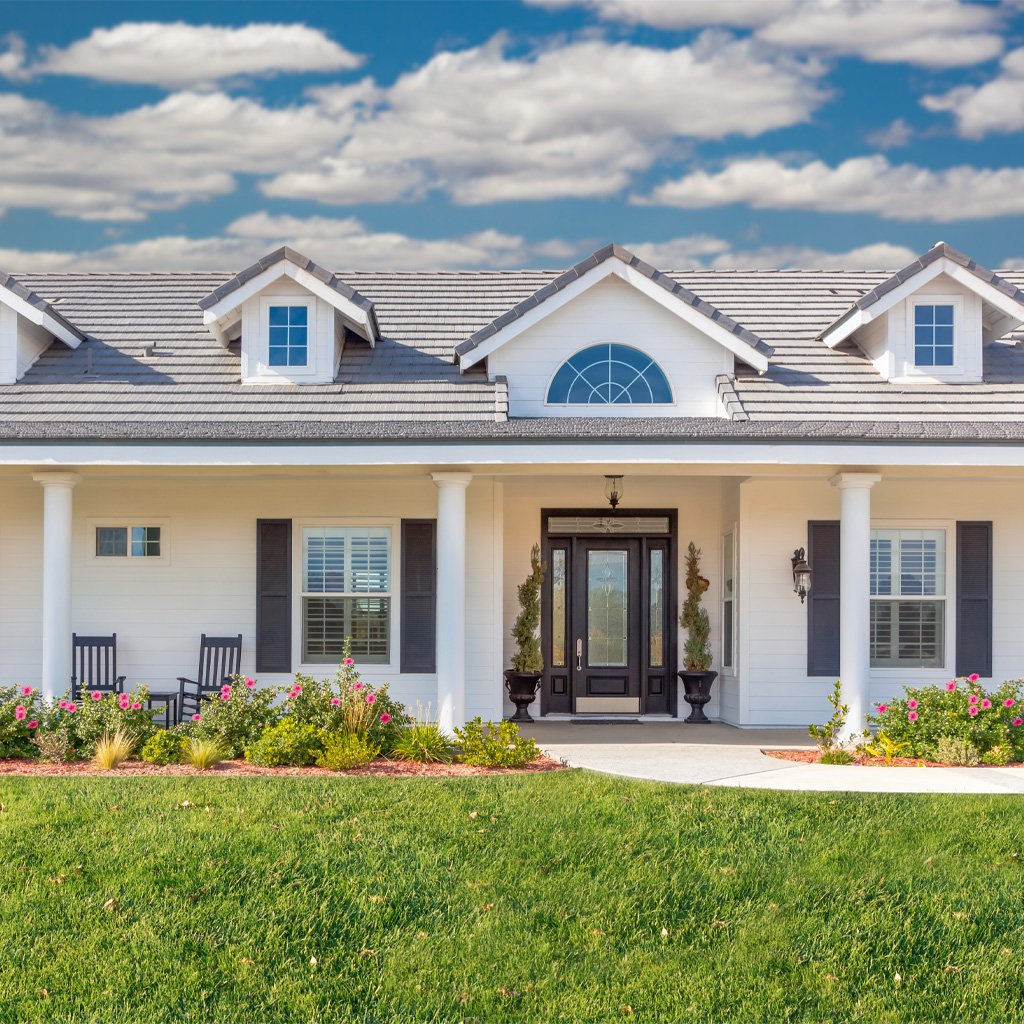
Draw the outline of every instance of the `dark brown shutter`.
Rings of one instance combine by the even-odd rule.
[[[401,654],[400,672],[405,673],[434,673],[436,669],[436,520],[402,520]]]
[[[992,549],[992,522],[956,522],[957,547],[956,610],[956,647],[955,672],[959,677],[976,673],[984,677],[992,676],[993,612],[992,582],[993,578]]]
[[[807,649],[807,672],[809,676],[827,676],[837,678],[839,674],[840,612],[840,526],[838,521],[813,521],[808,523],[808,542],[807,559],[812,571],[811,589],[807,599],[808,644]]]
[[[291,656],[291,519],[259,519],[257,523],[257,563],[256,672],[292,672]]]

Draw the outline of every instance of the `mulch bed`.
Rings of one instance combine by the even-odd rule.
[[[917,758],[897,757],[888,762],[883,757],[874,757],[862,754],[855,754],[851,765],[857,766],[950,768],[954,766]],[[778,759],[807,764],[815,764],[820,762],[821,752],[816,750],[763,749],[762,753]],[[1024,767],[1024,763],[1019,762],[999,767],[1010,767],[1019,768]]]
[[[129,761],[109,772],[99,771],[88,762],[79,762],[56,764],[17,759],[0,759],[0,776],[219,776],[339,776],[440,777],[452,777],[523,774],[563,770],[569,766],[550,757],[542,756],[521,769],[479,767],[458,763],[447,765],[392,761],[381,759],[363,767],[337,772],[317,767],[284,767],[268,768],[252,765],[242,760],[224,761],[203,773],[189,765],[158,766],[139,761]]]

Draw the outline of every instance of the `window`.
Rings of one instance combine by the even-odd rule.
[[[730,533],[725,535],[723,542],[723,601],[722,624],[723,633],[722,646],[722,663],[724,669],[733,666],[734,631],[734,560],[733,535]]]
[[[550,383],[546,401],[551,404],[589,405],[668,404],[672,402],[671,388],[663,371],[652,359],[637,349],[621,344],[602,344],[589,347],[577,353],[561,365]]]
[[[915,304],[914,309],[914,331],[915,365],[919,367],[948,367],[954,365],[954,306],[950,304]]]
[[[270,305],[267,310],[269,331],[268,340],[268,365],[272,367],[305,367],[307,364],[309,308],[306,304],[300,305]]]
[[[161,545],[161,526],[96,526],[95,531],[95,555],[99,558],[142,558],[146,557],[160,558],[162,554]]]
[[[870,640],[871,666],[876,667],[916,667],[939,668],[944,665],[944,640],[946,576],[945,551],[945,530],[889,530],[872,530],[870,544],[870,589],[871,595]]]
[[[389,664],[390,658],[391,622],[391,530],[387,527],[332,527],[303,528],[302,593],[301,599],[302,659],[305,664],[336,664],[342,656],[346,638],[350,638],[352,655],[357,661],[366,664]]]

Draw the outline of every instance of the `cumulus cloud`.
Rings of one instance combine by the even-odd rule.
[[[869,134],[866,139],[870,144],[881,149],[901,148],[908,145],[914,136],[914,129],[902,118],[898,118],[885,128]]]
[[[1001,62],[1000,72],[997,77],[980,86],[959,86],[943,94],[926,96],[922,101],[924,107],[933,112],[949,112],[954,117],[959,135],[969,138],[979,138],[992,133],[1009,133],[1024,130],[1024,47],[1008,53]]]
[[[30,67],[31,74],[56,74],[83,77],[107,82],[149,84],[171,90],[207,86],[224,79],[246,76],[350,70],[360,65],[364,59],[342,47],[319,30],[300,24],[254,23],[238,27],[178,23],[126,22],[111,28],[95,28],[90,35],[65,47],[45,46]]]
[[[935,171],[912,164],[892,164],[882,155],[849,159],[834,167],[818,160],[795,166],[769,156],[730,160],[720,171],[695,171],[657,186],[648,198],[636,198],[634,202],[685,208],[706,208],[739,203],[758,209],[803,210],[872,214],[895,220],[944,222],[1011,215],[1024,213],[1024,167],[993,169],[962,166]]]
[[[548,8],[580,6],[592,9],[604,20],[646,25],[663,30],[681,30],[716,27],[752,30],[757,40],[777,47],[832,56],[856,56],[873,63],[906,63],[930,67],[970,66],[996,57],[1004,47],[999,31],[1003,13],[993,4],[966,3],[961,0],[739,0],[693,0],[670,2],[663,0],[527,0]]]
[[[12,80],[19,81],[28,77],[25,64],[26,60],[26,47],[24,41],[15,34],[8,34],[0,38],[0,76]]]

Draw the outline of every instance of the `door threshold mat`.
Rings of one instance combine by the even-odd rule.
[[[622,717],[582,717],[578,716],[570,719],[571,724],[588,724],[606,725],[639,724],[641,719],[632,716]]]

